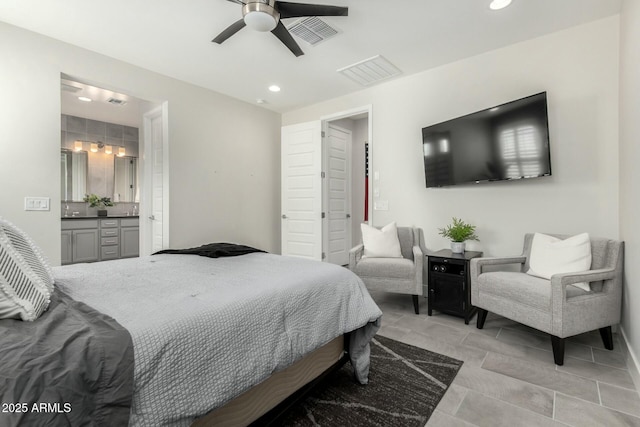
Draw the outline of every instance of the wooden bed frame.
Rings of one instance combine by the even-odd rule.
[[[223,406],[198,419],[193,423],[192,427],[228,427],[246,426],[258,420],[260,425],[268,425],[275,422],[288,408],[303,397],[319,382],[327,375],[342,366],[347,361],[348,339],[348,334],[336,338],[303,358],[289,367],[272,375],[262,382]]]

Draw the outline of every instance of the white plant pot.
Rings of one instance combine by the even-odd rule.
[[[459,253],[461,254],[465,252],[465,242],[451,242],[451,251],[454,253]]]

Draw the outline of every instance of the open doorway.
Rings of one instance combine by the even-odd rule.
[[[150,210],[149,203],[153,199],[146,194],[149,187],[148,170],[154,166],[146,161],[144,118],[146,113],[164,108],[161,103],[146,100],[107,88],[107,85],[93,83],[61,73],[61,112],[62,116],[61,167],[62,264],[108,260],[150,254],[151,248],[145,235],[151,235],[152,227],[147,224]],[[85,201],[87,194],[104,202],[95,206]],[[75,167],[73,157],[84,159],[83,168]],[[100,217],[99,210],[106,211],[107,218]],[[166,130],[164,125],[161,130],[166,135]]]
[[[319,120],[282,127],[281,163],[281,182],[282,254],[344,265],[348,263],[348,253],[352,246],[360,241],[360,222],[372,223],[372,190],[367,185],[367,163],[371,164],[373,156],[371,113],[371,105],[323,117]]]

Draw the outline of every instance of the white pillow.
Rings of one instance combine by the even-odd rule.
[[[391,258],[402,258],[402,254],[398,237],[396,223],[392,222],[381,229],[378,229],[367,224],[361,224],[361,228],[364,247],[364,257]]]
[[[580,272],[590,270],[592,260],[590,239],[587,233],[580,234],[563,240],[545,234],[535,233],[532,242],[528,274],[550,280],[552,275],[561,273]],[[591,291],[589,283],[584,282],[571,284],[586,291]]]
[[[38,318],[49,306],[54,281],[51,270],[37,246],[32,242],[26,234],[12,224],[0,218],[0,319],[10,318],[21,319],[25,321],[32,321]]]

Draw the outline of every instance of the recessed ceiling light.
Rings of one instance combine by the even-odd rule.
[[[269,91],[274,92],[278,92],[282,89],[278,86],[276,85],[272,85],[268,87]]]
[[[504,8],[511,4],[512,0],[494,0],[489,4],[490,9],[495,10],[503,9]]]
[[[92,100],[90,98],[82,96],[78,97],[79,100],[85,102],[92,102]]]
[[[256,101],[257,104],[264,104],[267,102],[264,99],[258,98]]]

